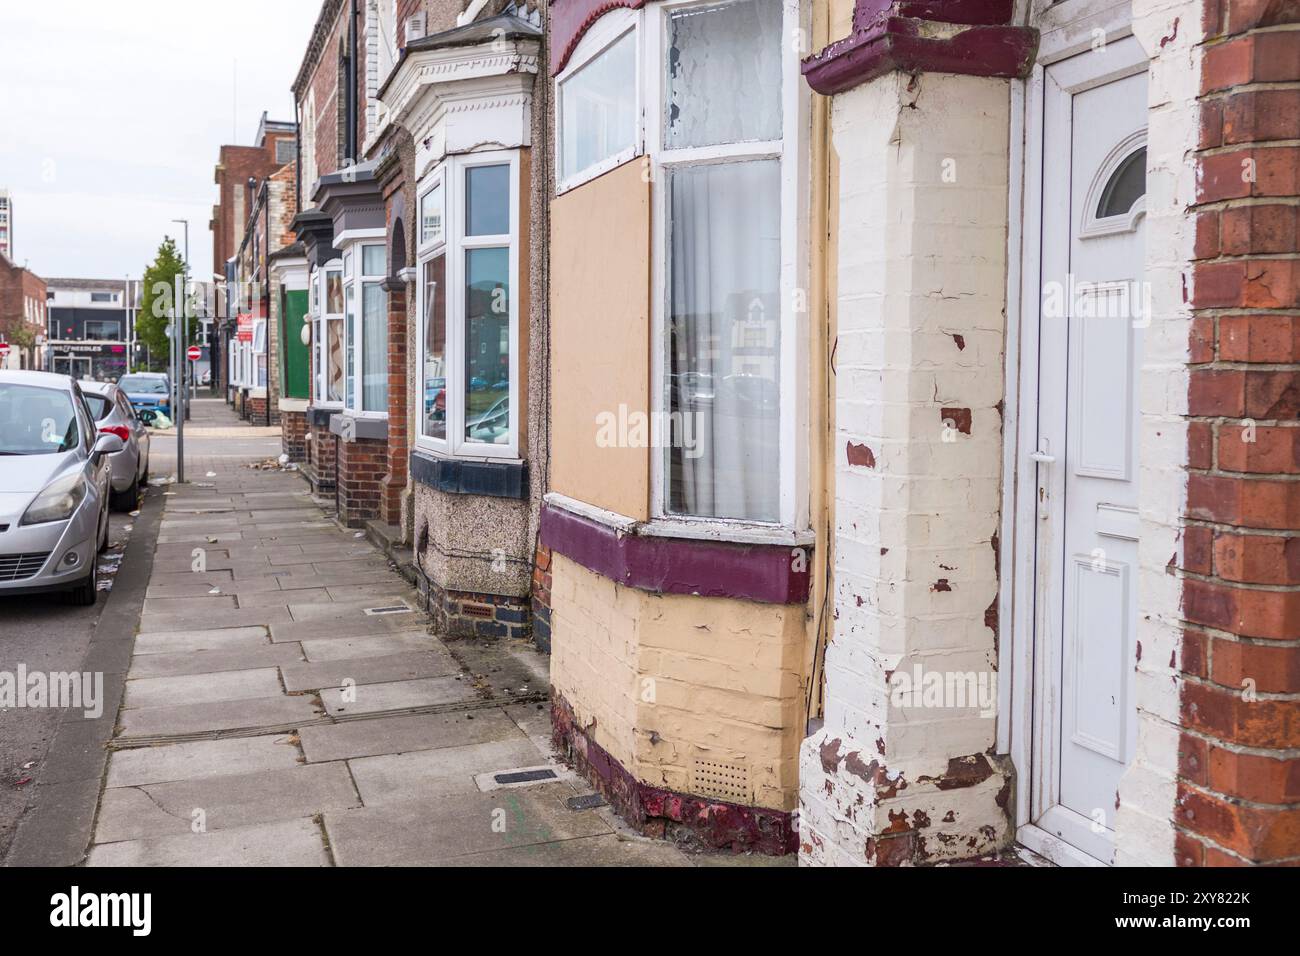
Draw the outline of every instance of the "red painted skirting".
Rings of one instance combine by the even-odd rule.
[[[736,598],[775,604],[806,604],[810,585],[811,547],[743,544],[628,533],[545,503],[541,514],[541,536],[543,545],[596,573],[630,587],[660,593]]]
[[[1011,3],[1006,0],[908,2],[904,0],[858,0],[853,19],[853,33],[805,60],[802,70],[811,88],[826,95],[841,92],[889,72],[939,72],[992,77],[1022,77],[1028,74],[1036,55],[1039,36],[1036,29],[1006,25],[1011,13]],[[937,35],[937,27],[958,27],[953,36],[945,38]]]

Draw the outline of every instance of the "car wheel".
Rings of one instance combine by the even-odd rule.
[[[87,607],[92,606],[96,603],[98,597],[97,578],[98,554],[92,553],[90,574],[67,593],[68,603],[75,606]]]
[[[135,509],[138,503],[140,484],[138,479],[122,492],[112,491],[109,507],[114,511],[121,512],[129,512]]]

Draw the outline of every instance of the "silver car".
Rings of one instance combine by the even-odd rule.
[[[83,381],[80,385],[99,432],[114,434],[123,440],[126,446],[122,451],[110,456],[112,492],[109,506],[114,510],[128,512],[134,510],[138,504],[140,488],[148,482],[150,431],[135,412],[125,392],[115,384]]]
[[[79,385],[69,376],[38,372],[0,371],[0,597],[44,591],[67,591],[73,604],[93,605],[97,598],[96,574],[99,554],[107,545],[111,466],[108,458],[126,448],[120,436],[98,432]]]

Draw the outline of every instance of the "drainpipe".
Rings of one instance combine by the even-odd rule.
[[[301,114],[298,99],[295,95],[294,104],[295,138],[295,201],[296,205],[295,212],[301,212],[302,208],[302,154],[301,131]]]
[[[263,191],[265,214],[265,240],[263,244],[263,281],[266,297],[266,318],[267,324],[266,337],[267,376],[265,424],[268,428],[271,424],[271,388],[272,372],[270,347],[272,339],[272,326],[270,318],[271,304],[271,280],[269,263],[271,235],[270,202],[270,177],[263,182]]]
[[[358,14],[358,0],[350,0],[350,15],[348,39],[349,47],[346,75],[347,88],[346,109],[345,143],[348,153],[346,157],[354,166],[357,161],[358,110],[357,82],[358,78],[357,64],[358,48],[357,24]]]

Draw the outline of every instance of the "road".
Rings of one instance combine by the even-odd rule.
[[[92,607],[74,607],[66,604],[60,594],[0,598],[0,671],[14,672],[20,663],[30,672],[79,672],[93,632],[105,605],[104,594]],[[0,716],[0,859],[4,858],[17,823],[29,805],[40,771],[62,713],[58,709],[6,709]],[[129,539],[133,518],[125,514],[112,514],[110,526],[110,548],[101,560],[101,590],[109,589]]]

